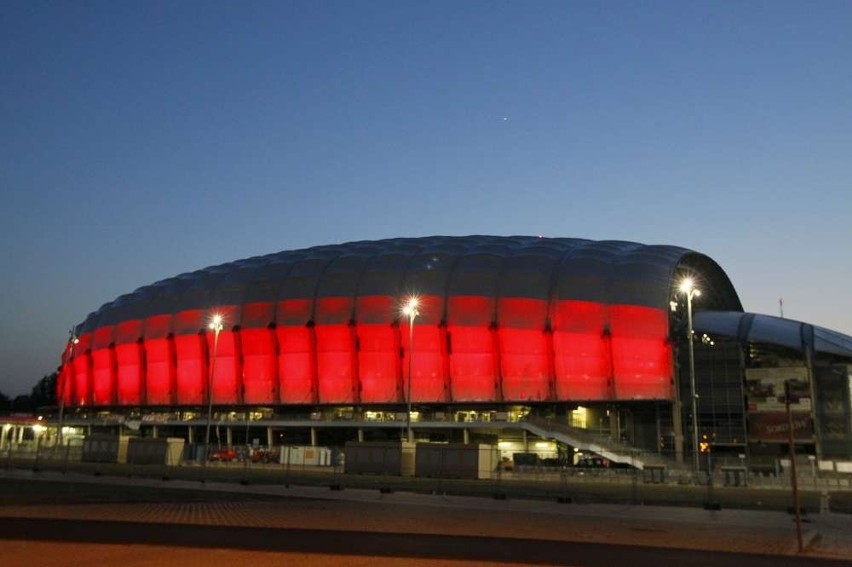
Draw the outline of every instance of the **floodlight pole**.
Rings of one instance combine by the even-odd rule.
[[[66,384],[67,378],[63,378],[61,384],[57,384],[59,392],[59,422],[57,436],[57,444],[61,447],[63,443],[64,404],[64,396],[67,385]],[[72,364],[73,360],[74,347],[79,341],[75,334],[73,327],[69,332],[69,346],[65,361],[65,365]],[[63,374],[67,376],[71,369],[66,372],[61,371],[57,378],[57,383]]]
[[[692,421],[693,447],[693,463],[695,474],[699,472],[699,456],[698,433],[697,393],[695,379],[695,368],[693,338],[692,305],[692,300],[695,295],[701,293],[690,286],[685,292],[687,299],[688,337],[689,366],[691,397]]]
[[[205,467],[210,459],[209,447],[210,445],[210,435],[212,415],[212,411],[213,393],[212,389],[216,358],[219,334],[223,328],[222,319],[220,315],[215,315],[208,327],[214,331],[214,338],[212,356],[210,362],[210,370],[208,374],[207,389],[207,398],[208,398],[206,423],[205,446],[205,454],[204,465]]]
[[[413,363],[413,357],[414,349],[413,345],[414,331],[414,320],[419,315],[419,311],[417,310],[418,302],[417,298],[411,298],[403,308],[403,313],[409,317],[409,349],[408,372],[407,397],[407,438],[408,442],[413,442],[413,434],[411,426],[412,402]]]

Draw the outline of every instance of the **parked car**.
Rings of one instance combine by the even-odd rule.
[[[237,459],[238,455],[237,451],[232,448],[222,448],[211,451],[210,456],[210,461],[219,462],[231,462]]]
[[[256,463],[260,462],[265,463],[274,463],[278,462],[280,456],[278,451],[269,449],[259,448],[254,448],[251,453],[251,462]]]
[[[584,457],[580,458],[575,467],[582,468],[609,468],[610,464],[609,460],[602,457],[595,456],[593,457]]]

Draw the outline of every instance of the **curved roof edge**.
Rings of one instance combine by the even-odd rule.
[[[852,337],[838,332],[804,322],[767,315],[725,311],[701,311],[694,314],[693,328],[697,332],[723,336],[741,341],[771,344],[793,349],[802,352],[810,348],[816,353],[822,353],[852,358]]]
[[[741,311],[742,307],[734,287],[718,263],[703,254],[680,247],[609,240],[597,241],[557,237],[472,235],[468,236],[439,236],[360,241],[279,252],[213,266],[161,280],[105,303],[77,327],[78,334],[128,321],[190,309],[197,310],[252,301],[276,301],[295,298],[315,300],[321,297],[371,295],[398,296],[402,286],[412,286],[427,295],[467,294],[487,289],[489,296],[551,298],[652,307],[667,310],[680,276],[697,275],[704,297],[700,308]]]

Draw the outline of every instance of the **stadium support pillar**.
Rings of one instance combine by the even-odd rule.
[[[268,425],[267,430],[267,447],[272,447],[274,442],[273,431],[272,427]]]
[[[464,430],[463,428],[463,440],[464,444],[470,444],[470,433],[469,429],[465,428]],[[526,435],[526,432],[523,433]]]
[[[316,448],[317,444],[317,431],[315,427],[311,427],[310,432],[311,442],[311,446]]]
[[[158,426],[154,425],[153,427],[152,425],[152,438],[157,439],[158,437]]]
[[[364,441],[364,432],[363,428],[358,428],[357,433],[357,439],[359,443],[363,443]]]
[[[620,440],[620,421],[619,410],[613,406],[609,412],[609,417],[610,439],[616,442]]]
[[[522,430],[522,438],[524,454],[529,452],[529,444],[528,435],[526,430]]]
[[[230,448],[233,444],[233,439],[232,428],[227,426],[226,431],[226,445]]]
[[[193,444],[194,442],[194,427],[191,426],[187,428],[188,430],[188,439],[187,439],[189,444]]]

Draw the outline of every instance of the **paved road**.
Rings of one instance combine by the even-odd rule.
[[[814,515],[805,526],[806,554],[796,554],[795,530],[789,515],[778,512],[590,504],[560,504],[553,502],[428,495],[401,492],[383,494],[375,490],[330,491],[328,487],[265,486],[72,475],[0,472],[0,535],[3,565],[69,565],[133,567],[147,565],[192,567],[242,564],[275,565],[411,565],[434,566],[489,565],[691,565],[852,565],[852,517],[838,514]]]
[[[205,556],[203,564],[213,567],[229,564],[226,556],[216,561],[217,550],[279,552],[309,560],[312,565],[351,565],[350,560],[383,558],[393,560],[389,564],[412,564],[410,560],[445,561],[470,561],[483,564],[538,565],[561,565],[591,567],[610,567],[614,565],[630,565],[638,567],[657,567],[664,565],[763,567],[810,565],[849,565],[842,561],[799,556],[775,556],[660,548],[497,537],[363,532],[344,530],[288,529],[185,525],[177,529],[171,524],[66,520],[0,518],[0,533],[6,541],[39,543],[17,548],[21,554],[11,557],[5,544],[4,565],[67,565],[76,563],[64,553],[62,547],[43,547],[40,542],[62,542],[97,548],[104,544],[111,545],[109,554],[89,566],[145,564],[163,565],[163,554],[174,548],[193,548]],[[115,545],[126,546],[123,553],[115,549]],[[49,549],[60,557],[46,555]],[[146,546],[157,546],[158,552]]]

